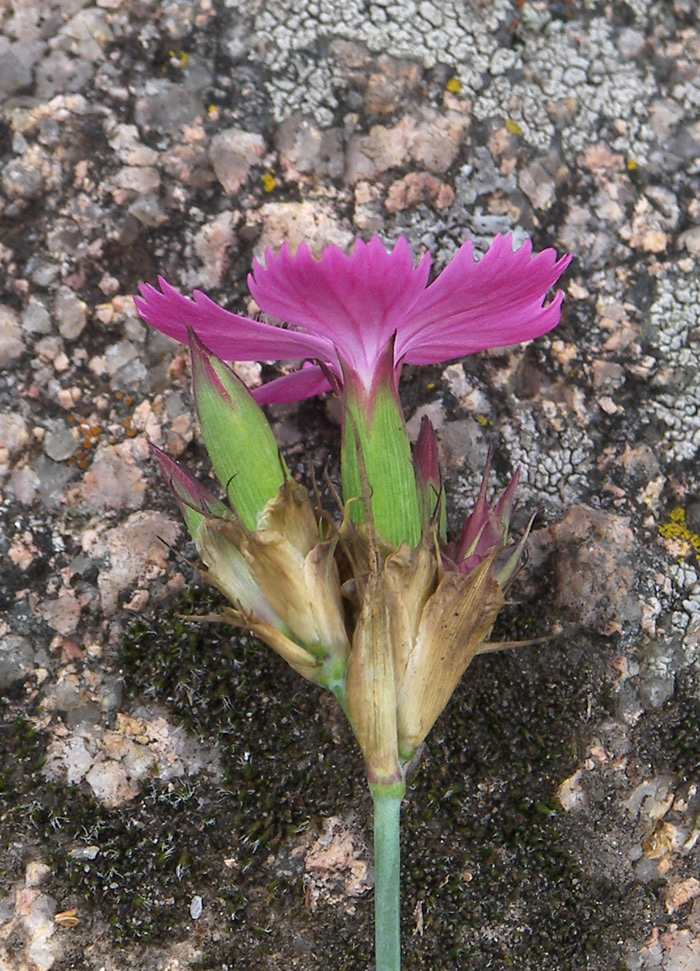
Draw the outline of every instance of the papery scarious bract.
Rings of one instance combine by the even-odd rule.
[[[343,674],[350,647],[346,626],[337,566],[334,557],[336,540],[323,540],[307,492],[289,476],[265,416],[235,372],[208,351],[194,333],[190,332],[195,408],[217,476],[228,495],[229,505],[222,502],[170,457],[152,444],[152,451],[171,486],[201,558],[201,574],[224,594],[232,605],[224,611],[227,621],[254,631],[300,673],[313,682],[332,688]]]
[[[342,358],[368,390],[382,354],[394,335],[394,365],[398,370],[402,364],[434,364],[473,354],[484,349],[521,343],[550,331],[560,320],[561,292],[546,306],[543,300],[571,261],[570,255],[558,259],[552,248],[533,256],[529,239],[515,252],[512,237],[498,235],[485,255],[476,263],[471,241],[464,244],[444,270],[428,285],[431,258],[427,254],[415,268],[408,241],[401,236],[390,253],[379,238],[356,242],[352,256],[331,244],[317,261],[304,243],[293,256],[285,243],[277,257],[268,248],[265,267],[256,260],[248,280],[250,291],[263,312],[290,324],[291,330],[228,312],[198,290],[190,301],[159,277],[160,289],[145,284],[135,302],[147,323],[185,344],[189,325],[209,349],[221,359],[243,361],[310,360],[318,363],[266,384],[254,394],[260,403],[294,401],[332,389],[329,377],[342,384]]]

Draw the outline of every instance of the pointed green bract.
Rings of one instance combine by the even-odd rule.
[[[385,350],[369,392],[354,372],[342,362],[344,379],[343,391],[344,419],[341,466],[344,502],[354,498],[363,498],[362,477],[362,463],[366,472],[371,499],[372,514],[377,532],[393,546],[398,547],[404,542],[415,548],[420,541],[422,521],[410,443],[395,382],[392,340]],[[354,522],[361,523],[367,518],[363,502],[351,503],[350,515]]]
[[[190,347],[192,358],[193,392],[198,419],[207,450],[216,473],[237,515],[247,528],[256,530],[259,516],[267,503],[276,496],[285,481],[286,469],[267,419],[244,384],[230,367],[210,353],[194,333],[190,331]]]

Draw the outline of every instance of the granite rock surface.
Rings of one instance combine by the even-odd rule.
[[[427,742],[404,809],[404,943],[406,969],[695,971],[700,965],[700,499],[700,277],[700,18],[695,0],[425,0],[255,0],[5,0],[0,15],[0,967],[9,971],[371,968],[371,809],[354,744],[333,702],[302,684],[260,645],[225,628],[184,620],[182,614],[211,612],[178,512],[149,459],[149,439],[208,475],[189,397],[187,353],[142,323],[131,299],[138,285],[161,274],[186,292],[199,287],[238,313],[256,313],[245,275],[269,245],[350,246],[355,237],[407,238],[417,258],[429,250],[439,271],[467,237],[481,254],[498,231],[573,253],[561,326],[535,344],[493,351],[437,368],[403,370],[409,429],[428,413],[437,427],[455,525],[474,501],[489,441],[496,447],[495,486],[521,467],[520,528],[538,508],[529,559],[496,637],[501,641],[550,638],[536,646],[479,658]],[[312,402],[273,411],[272,421],[295,475],[338,465],[334,403]],[[247,365],[244,379],[255,385],[274,369]]]

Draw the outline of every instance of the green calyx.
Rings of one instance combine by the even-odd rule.
[[[251,530],[257,529],[259,516],[266,504],[276,496],[286,479],[287,471],[267,419],[244,384],[230,367],[210,352],[190,330],[190,347],[192,359],[193,394],[198,419],[206,447],[218,479],[227,492],[227,496],[240,521]]]
[[[359,525],[366,521],[364,477],[371,497],[371,513],[377,533],[387,542],[397,548],[404,542],[415,548],[421,539],[422,518],[411,452],[411,447],[395,382],[392,341],[387,347],[368,391],[355,372],[343,363],[343,436],[341,454],[341,466],[344,503],[354,499],[363,500],[350,505],[350,518]]]

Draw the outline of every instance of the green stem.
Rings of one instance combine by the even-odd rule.
[[[375,903],[375,931],[376,971],[400,971],[401,964],[400,941],[400,811],[402,799],[405,793],[405,782],[370,785],[374,806]]]
[[[324,662],[321,675],[318,683],[332,693],[345,715],[349,718],[346,685],[346,681],[347,663],[340,664],[336,659],[330,658]]]

